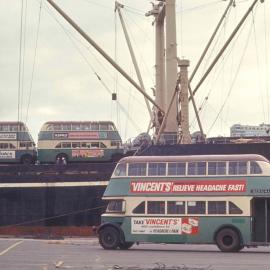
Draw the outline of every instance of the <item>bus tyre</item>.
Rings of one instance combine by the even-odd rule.
[[[233,229],[229,228],[224,228],[219,231],[216,236],[216,243],[219,249],[224,252],[236,252],[242,249],[244,247],[242,247],[239,235],[237,231]]]
[[[133,246],[134,242],[124,242],[119,244],[119,248],[122,250],[126,250]]]
[[[24,155],[23,157],[22,155],[21,162],[21,163],[27,165],[32,164],[32,157],[29,155]]]
[[[120,241],[120,237],[119,232],[118,230],[112,227],[106,227],[100,231],[99,234],[99,242],[101,246],[105,249],[107,249],[111,250],[116,249],[119,245]]]
[[[55,162],[57,165],[66,165],[68,162],[68,158],[66,154],[60,153],[62,154],[58,154],[56,157]]]

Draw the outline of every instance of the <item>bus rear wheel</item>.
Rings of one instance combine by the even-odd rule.
[[[219,249],[224,252],[235,252],[239,251],[244,247],[242,247],[239,235],[237,231],[233,229],[229,228],[224,228],[219,231],[216,236],[216,243]]]
[[[106,227],[100,231],[99,234],[99,242],[101,246],[105,249],[107,249],[111,250],[115,249],[119,246],[120,242],[120,236],[118,230],[112,227]]]
[[[21,163],[25,165],[29,165],[32,164],[33,161],[31,156],[29,155],[24,155],[23,157],[22,155],[21,162]]]
[[[119,249],[124,250],[126,250],[133,246],[134,242],[124,242],[119,244]]]

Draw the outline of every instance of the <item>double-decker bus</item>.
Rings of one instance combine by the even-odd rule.
[[[99,242],[104,249],[127,249],[135,243],[144,242],[184,244],[216,244],[221,251],[228,252],[240,251],[244,247],[264,245],[270,245],[270,162],[260,155],[249,154],[251,155],[224,155],[202,156],[151,156],[127,157],[120,160],[114,171],[103,197],[108,203],[107,210],[102,216],[102,222],[97,231],[99,235]]]
[[[38,158],[41,163],[57,163],[58,160],[65,160],[65,162],[85,162],[92,161],[90,162],[103,161],[118,161],[123,155],[124,150],[123,149],[121,138],[113,122],[107,121],[92,122],[88,121],[81,122],[75,121],[60,121],[58,122],[46,122],[41,129],[38,136]]]
[[[29,132],[26,126],[23,122],[0,122],[0,163],[15,163],[30,164],[35,162],[36,158],[36,153],[35,144],[30,133]]]

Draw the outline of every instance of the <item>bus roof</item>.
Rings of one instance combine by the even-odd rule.
[[[179,156],[132,156],[123,158],[117,163],[123,163],[154,162],[182,162],[203,161],[264,161],[268,163],[270,162],[264,157],[260,155],[254,154],[236,154],[234,155],[201,155]]]
[[[96,123],[103,124],[107,123],[105,124],[110,124],[114,125],[115,124],[111,121],[47,121],[49,122],[45,122],[44,125],[53,124],[81,124]]]
[[[16,124],[19,125],[17,124],[24,125],[25,125],[25,123],[21,121],[0,121],[0,125],[4,124],[5,125],[9,124],[16,125]]]

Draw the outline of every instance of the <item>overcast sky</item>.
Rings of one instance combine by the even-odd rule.
[[[0,1],[0,121],[15,121],[19,119],[26,122],[35,140],[42,124],[47,121],[60,120],[111,120],[115,122],[124,140],[146,130],[149,122],[149,116],[142,96],[97,53],[74,29],[43,0],[41,9],[38,36],[37,32],[41,0],[24,0],[25,11],[23,16],[24,32],[20,43],[21,12],[22,0]],[[269,123],[270,109],[270,82],[266,75],[270,75],[270,13],[270,2],[266,1],[262,4],[259,0],[257,6],[227,50],[209,77],[201,87],[195,97],[197,106],[201,108],[201,118],[204,130],[208,136],[229,135],[229,127],[235,123],[252,124]],[[114,0],[54,0],[58,5],[81,26],[84,31],[88,34],[137,81],[119,21],[114,12]],[[205,46],[229,1],[197,0],[177,0],[177,29],[178,57],[190,59],[189,73],[193,70]],[[152,8],[149,0],[123,0],[124,8],[123,13],[141,70],[148,94],[152,95],[151,89],[154,85],[154,37],[153,18],[143,15]],[[191,85],[193,89],[234,28],[253,1],[249,0],[236,1],[236,7],[231,10],[201,68]],[[20,112],[18,112],[19,66],[20,45],[21,43],[21,92]],[[192,108],[190,108],[191,132],[198,130]],[[112,101],[110,92],[118,92],[119,105]],[[36,40],[37,46],[34,71],[32,76]],[[103,81],[97,80],[96,72]]]

